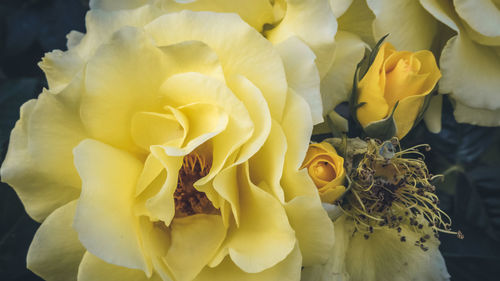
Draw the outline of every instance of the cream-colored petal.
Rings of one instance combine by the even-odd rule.
[[[285,259],[293,249],[296,242],[295,234],[288,221],[284,208],[278,200],[252,183],[249,178],[248,164],[239,165],[238,173],[240,212],[240,225],[229,230],[226,243],[232,261],[242,270],[249,273],[256,273],[272,267]]]
[[[84,62],[80,56],[76,52],[72,50],[66,51],[64,52],[60,50],[54,50],[54,51],[46,53],[41,62],[38,63],[38,66],[43,70],[47,80],[49,87],[50,91],[58,92],[71,82],[78,72],[83,68]]]
[[[491,37],[500,36],[500,7],[496,5],[492,0],[452,0],[456,11],[461,18],[476,31],[486,36]]]
[[[419,247],[414,245],[415,241],[419,240],[423,236],[405,227],[404,226],[400,234],[394,229],[383,228],[374,230],[374,233],[370,235],[369,239],[365,239],[360,233],[352,235],[353,227],[353,220],[344,219],[340,219],[334,223],[335,227],[340,224],[346,224],[343,228],[346,232],[344,236],[344,241],[337,240],[338,243],[344,243],[349,244],[345,250],[345,269],[350,276],[350,280],[355,281],[396,280],[395,281],[415,280],[422,281],[426,280],[431,281],[436,281],[449,280],[449,276],[438,248],[439,241],[433,237],[431,232],[431,239],[426,242],[425,246],[428,247],[428,251],[424,251]],[[400,235],[405,236],[406,242],[400,242]]]
[[[144,259],[143,248],[139,230],[139,220],[133,213],[133,205],[135,194],[135,185],[142,169],[142,163],[130,154],[126,152],[94,140],[88,139],[81,142],[74,150],[75,158],[75,165],[82,179],[82,189],[75,216],[74,227],[78,233],[80,240],[87,250],[105,261],[118,265],[136,269],[140,269],[151,274],[151,265]]]
[[[433,96],[428,107],[424,115],[423,119],[429,131],[436,134],[440,132],[441,130],[442,107],[443,97],[442,95],[438,95],[434,97]]]
[[[164,260],[171,271],[173,275],[173,279],[179,281],[190,281],[194,279],[207,264],[216,252],[225,238],[226,230],[223,224],[222,219],[219,215],[211,215],[199,214],[178,219],[174,219],[170,227],[171,231],[171,244],[167,254]]]
[[[144,166],[140,176],[139,177],[136,188],[136,196],[142,193],[160,173],[164,170],[164,166],[162,164],[159,159],[157,159],[153,153],[149,154],[144,163]]]
[[[252,82],[245,77],[240,75],[232,76],[228,81],[228,86],[239,99],[244,103],[252,121],[254,128],[252,136],[242,147],[237,158],[233,164],[239,164],[246,161],[260,149],[266,140],[271,130],[271,121],[272,121],[269,109],[268,104],[261,92]]]
[[[198,275],[194,281],[236,281],[277,281],[275,280],[284,281],[300,281],[301,259],[301,255],[298,246],[296,245],[292,252],[282,261],[273,267],[257,273],[248,273],[242,270],[227,257],[221,264],[214,268],[207,267]]]
[[[366,0],[354,0],[350,6],[347,10],[338,20],[338,29],[344,31],[352,33],[360,36],[362,40],[371,46],[375,46],[375,42],[372,30],[372,24],[375,17],[373,13],[367,5]]]
[[[460,21],[454,10],[452,1],[427,0],[419,0],[421,5],[431,14],[438,20],[445,24],[449,27],[455,31],[459,32],[459,26],[456,24]]]
[[[470,107],[481,108],[489,110],[496,110],[500,109],[500,94],[497,89],[500,89],[500,72],[500,54],[493,48],[479,45],[471,41],[464,33],[461,33],[449,40],[442,52],[440,64],[443,76],[440,82],[439,91],[442,93],[451,93],[453,98],[464,105]]]
[[[147,277],[144,272],[137,270],[108,263],[95,256],[89,252],[86,252],[83,258],[78,271],[78,281],[171,281],[169,280],[162,280],[158,275],[154,275],[150,278]]]
[[[341,216],[335,223],[334,229],[335,241],[333,248],[330,250],[330,254],[326,262],[322,264],[318,264],[304,267],[301,273],[301,281],[344,281],[351,280],[348,273],[346,272],[345,265],[346,254],[350,233],[345,230],[346,225],[343,221],[345,220],[345,216]],[[338,213],[338,206],[327,204],[332,214]],[[340,214],[344,214],[341,210]],[[331,220],[329,224],[333,224]]]
[[[213,151],[212,165],[209,174],[197,183],[197,187],[205,184],[215,176],[221,169],[229,156],[239,148],[250,138],[253,133],[253,125],[249,113],[245,106],[232,92],[224,83],[217,79],[197,73],[187,73],[171,76],[162,86],[162,92],[168,100],[168,104],[179,105],[205,102],[209,104],[213,104],[220,108],[222,112],[230,116],[226,128],[212,139]],[[198,126],[205,126],[203,119],[196,122],[190,121],[190,127],[194,127],[194,122]],[[197,118],[198,113],[194,111],[190,113],[185,113],[188,118]]]
[[[401,0],[397,1],[387,0],[367,0],[368,5],[375,15],[375,19],[373,23],[373,31],[376,41],[387,34],[390,34],[386,41],[390,42],[399,50],[415,51],[425,49],[429,49],[431,45],[437,30],[437,21],[420,5],[418,1],[412,0]]]
[[[67,40],[67,46],[68,50],[71,49],[76,46],[80,43],[84,36],[84,35],[85,34],[75,30],[71,30],[66,36]]]
[[[120,10],[112,10],[108,11],[100,9],[91,9],[86,15],[86,33],[77,46],[74,46],[74,49],[83,60],[87,61],[102,44],[109,41],[113,33],[126,26],[138,27],[142,27],[161,14],[161,11],[153,5],[146,5],[136,9]],[[104,1],[106,5],[120,5],[120,3],[129,3],[134,0],[117,1],[103,0],[96,0],[99,1]]]
[[[168,226],[171,222],[175,214],[175,204],[173,196],[177,186],[178,180],[178,174],[183,162],[183,156],[169,156],[161,146],[154,146],[150,148],[152,153],[162,164],[166,170],[166,179],[162,184],[161,189],[153,196],[147,199],[145,206],[149,212],[151,220],[155,221],[160,220]]]
[[[281,186],[280,182],[283,172],[283,167],[285,159],[285,154],[287,150],[287,140],[281,127],[277,122],[273,120],[270,134],[262,148],[249,160],[249,165],[251,181],[255,183],[259,186],[268,186],[269,188],[268,192],[273,195],[283,203],[285,200],[283,188]]]
[[[348,100],[352,90],[354,73],[357,65],[363,57],[366,49],[369,46],[361,40],[361,38],[354,34],[348,32],[338,31],[335,38],[336,49],[334,62],[326,75],[321,81],[321,92],[323,103],[323,113],[326,114],[334,109],[340,103]]]
[[[163,9],[170,12],[183,10],[202,11],[208,11],[220,13],[236,13],[245,21],[254,28],[260,32],[265,24],[270,24],[274,22],[274,16],[273,9],[269,0],[255,0],[251,1],[243,0],[197,0],[193,1],[175,0],[161,0]]]
[[[238,166],[234,165],[226,168],[216,175],[213,181],[213,187],[219,196],[221,196],[226,202],[230,204],[233,217],[237,226],[239,226],[240,220],[240,197],[238,177]],[[229,216],[226,215],[226,220],[225,224],[227,225]]]
[[[500,126],[500,109],[490,110],[482,108],[475,108],[464,105],[456,100],[454,114],[456,121],[460,123],[465,123],[482,126]]]
[[[131,122],[131,134],[134,142],[148,152],[151,145],[160,145],[169,144],[175,146],[181,146],[184,140],[185,131],[182,125],[172,114],[168,114],[152,112],[138,112],[133,115]]]
[[[145,28],[159,46],[165,46],[185,41],[195,40],[203,42],[215,51],[218,56],[225,73],[226,77],[239,74],[244,76],[260,89],[268,104],[272,117],[277,120],[281,120],[286,97],[287,83],[283,65],[279,54],[263,36],[245,23],[236,14],[222,14],[207,12],[197,12],[184,11],[177,13],[167,14],[148,24]]]
[[[86,91],[83,97],[80,114],[86,127],[94,138],[116,146],[130,150],[137,149],[130,134],[130,123],[134,112],[144,111],[159,112],[161,104],[158,97],[158,90],[165,78],[167,66],[163,52],[154,46],[150,38],[137,28],[125,27],[114,34],[113,38],[110,43],[101,47],[89,62],[86,69]]]
[[[225,80],[224,73],[217,54],[206,44],[200,41],[186,41],[166,46],[160,48],[165,54],[170,63],[168,76],[180,73],[189,72],[196,72],[215,77],[223,81]]]
[[[37,231],[29,248],[27,258],[27,267],[41,277],[48,281],[67,281],[76,280],[79,265],[85,251],[78,238],[77,232],[72,227],[73,218],[75,213],[76,205],[76,200],[57,209],[48,216]]]
[[[276,47],[283,61],[288,82],[289,87],[308,102],[311,110],[313,124],[317,124],[323,121],[322,103],[320,91],[320,77],[315,62],[316,57],[309,47],[305,44],[296,36],[292,36],[276,45]]]
[[[290,223],[295,231],[302,255],[303,259],[303,266],[310,266],[324,263],[328,258],[334,243],[334,231],[333,226],[326,212],[323,208],[320,200],[318,196],[298,196],[286,203],[285,207]]]
[[[77,78],[62,91],[56,95],[46,91],[39,96],[38,100],[29,101],[21,107],[20,119],[11,133],[8,152],[0,170],[2,180],[13,187],[23,203],[29,215],[40,222],[55,209],[77,198],[80,192],[81,181],[73,164],[72,150],[80,141],[86,137],[86,133],[79,119],[77,105],[82,86],[81,79]]]
[[[331,65],[333,61],[334,51],[334,38],[337,31],[337,22],[331,8],[328,0],[313,0],[309,1],[293,0],[288,0],[287,3],[286,13],[284,18],[277,27],[268,32],[267,36],[273,44],[277,44],[293,36],[296,36],[303,40],[314,52],[317,58],[316,63],[319,71],[320,77],[324,76]]]
[[[131,9],[136,8],[145,4],[151,0],[122,0],[118,1],[112,0],[90,0],[90,1],[89,5],[91,9],[100,9],[104,10],[109,11],[124,9]]]
[[[353,0],[330,0],[330,5],[332,9],[333,13],[336,18],[338,18],[344,14],[346,12],[353,2]]]

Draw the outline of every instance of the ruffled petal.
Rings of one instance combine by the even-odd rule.
[[[77,232],[72,227],[73,219],[75,212],[77,200],[75,200],[59,208],[48,216],[37,231],[29,248],[27,258],[27,267],[41,277],[48,281],[65,281],[76,280],[79,265],[85,252],[85,248],[80,243]]]
[[[457,101],[455,103],[454,114],[456,121],[460,123],[465,123],[482,126],[500,126],[500,109],[492,110],[481,108],[476,108],[467,106]]]
[[[77,198],[80,192],[81,181],[73,164],[73,158],[72,149],[87,135],[80,121],[77,106],[82,87],[81,77],[75,79],[65,90],[57,94],[46,91],[39,96],[38,100],[30,100],[21,107],[20,119],[11,133],[8,152],[0,170],[2,180],[14,188],[24,205],[28,214],[36,220],[41,221],[55,209]]]
[[[99,280],[112,281],[163,281],[158,275],[154,275],[150,278],[147,277],[144,272],[139,270],[115,265],[106,262],[100,259],[89,252],[86,252],[80,264],[78,272],[78,281],[95,281]]]
[[[238,176],[240,200],[240,222],[239,227],[230,229],[225,244],[228,249],[232,261],[242,270],[249,273],[257,273],[272,267],[285,259],[293,249],[296,242],[295,234],[288,221],[284,208],[278,200],[252,183],[249,177],[248,165],[244,164],[238,168]]]
[[[376,41],[387,34],[389,34],[387,41],[390,42],[399,50],[415,51],[425,49],[429,49],[431,45],[437,30],[437,21],[420,5],[418,1],[410,0],[402,0],[398,1],[388,0],[367,0],[368,5],[375,15],[375,19],[373,23],[373,32]]]
[[[154,46],[150,38],[137,28],[126,27],[115,33],[110,43],[102,46],[88,63],[86,70],[86,91],[83,97],[80,113],[85,126],[94,138],[121,148],[133,151],[138,149],[133,142],[130,132],[130,124],[133,114],[140,111],[148,111],[159,112],[161,108],[158,99],[158,91],[165,78],[167,63],[163,52]]]
[[[175,280],[180,281],[190,281],[194,279],[211,259],[214,255],[225,238],[226,230],[219,215],[211,215],[199,214],[178,219],[174,219],[170,227],[171,231],[171,243],[166,256],[164,259]]]
[[[215,280],[220,281],[274,281],[278,280],[283,281],[300,281],[301,260],[302,262],[300,251],[297,245],[296,245],[292,252],[282,261],[270,268],[257,273],[247,273],[234,264],[228,256],[221,264],[214,268],[205,268],[197,277],[194,281],[211,281]]]
[[[454,0],[453,3],[457,14],[475,30],[485,36],[492,37],[500,36],[500,7],[494,3],[496,0]]]
[[[293,36],[296,36],[303,40],[314,52],[317,58],[316,63],[321,79],[325,74],[330,67],[333,61],[334,51],[334,38],[337,31],[337,22],[332,11],[328,0],[314,0],[310,1],[292,0],[288,0],[285,16],[278,26],[267,33],[267,36],[273,44],[277,44]]]
[[[181,11],[181,12],[164,15],[145,26],[146,31],[150,34],[159,46],[165,46],[185,41],[196,40],[204,43],[214,50],[218,56],[227,78],[237,74],[244,76],[260,89],[268,104],[272,117],[277,120],[281,120],[286,97],[287,83],[283,64],[279,55],[269,42],[259,33],[244,22],[236,14],[222,14],[207,12],[201,12]]]
[[[500,109],[500,94],[497,89],[500,89],[500,72],[500,47],[497,47],[498,51],[491,47],[486,47],[473,42],[463,33],[460,34],[450,39],[443,50],[440,62],[443,77],[440,82],[439,91],[444,94],[451,93],[453,98],[464,105],[469,107],[480,108],[488,110],[496,110]]]
[[[360,36],[362,40],[371,46],[375,45],[375,42],[372,30],[372,24],[375,17],[373,13],[367,5],[366,0],[353,0],[349,8],[338,19],[338,29],[344,31]],[[330,0],[335,1],[337,0]]]
[[[313,124],[317,124],[323,121],[322,103],[319,85],[320,85],[320,77],[315,63],[316,55],[298,38],[293,36],[275,45],[283,61],[288,82],[291,89],[307,101],[310,107],[312,116]]]
[[[285,206],[290,223],[295,231],[296,236],[299,244],[303,259],[303,266],[311,266],[315,264],[322,264],[327,260],[334,244],[334,230],[331,221],[322,206],[318,196],[299,196],[286,203]]]
[[[144,259],[138,219],[133,213],[133,205],[136,183],[142,169],[143,164],[130,154],[98,141],[88,139],[81,142],[74,150],[75,158],[75,165],[82,179],[82,192],[78,204],[75,216],[74,227],[77,231],[80,240],[86,249],[107,262],[126,267],[143,270],[151,275],[151,265]]]
[[[269,0],[255,0],[251,1],[243,0],[198,0],[194,1],[172,0],[162,0],[163,8],[164,9],[169,12],[185,10],[200,11],[210,11],[220,13],[237,13],[241,18],[258,31],[262,31],[264,24],[270,24],[275,21],[274,16],[273,9]]]

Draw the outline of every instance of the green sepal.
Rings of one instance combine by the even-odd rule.
[[[399,101],[397,101],[390,115],[386,118],[379,121],[376,121],[369,124],[363,129],[366,135],[371,138],[375,138],[381,140],[388,140],[397,135],[397,127],[395,121],[393,117],[395,111],[398,105]]]

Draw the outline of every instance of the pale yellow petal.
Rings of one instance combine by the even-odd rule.
[[[317,190],[306,169],[299,170],[306,155],[312,131],[312,121],[308,115],[309,107],[305,101],[299,96],[293,93],[289,93],[287,101],[286,111],[281,125],[287,140],[288,145],[284,165],[283,176],[281,180],[285,196],[285,201],[289,201],[295,197],[303,195],[316,196]]]
[[[297,239],[303,258],[303,266],[311,266],[315,264],[321,264],[326,261],[332,249],[334,242],[334,231],[333,226],[326,212],[323,208],[320,200],[318,196],[299,196],[284,204],[290,223],[295,231]]]
[[[360,37],[352,33],[340,31],[336,33],[335,42],[335,56],[333,64],[326,75],[321,81],[321,92],[323,103],[323,113],[326,114],[334,109],[340,103],[348,100],[352,90],[354,73],[357,65],[363,57],[366,49],[368,45],[362,41]]]
[[[332,11],[328,0],[313,0],[309,1],[293,0],[288,0],[287,3],[286,13],[284,18],[277,27],[268,32],[267,36],[273,44],[277,44],[293,36],[296,36],[303,40],[313,51],[317,58],[316,63],[319,71],[320,77],[324,76],[331,65],[333,61],[334,51],[334,38],[337,31],[337,22]]]
[[[287,86],[284,68],[279,54],[263,36],[244,22],[236,14],[221,14],[206,12],[197,12],[184,11],[177,13],[167,14],[148,24],[145,28],[159,46],[165,46],[185,41],[194,40],[201,41],[210,47],[217,54],[227,77],[237,74],[243,75],[259,88],[267,101],[272,117],[277,120],[281,120],[283,109],[285,103]]]
[[[443,97],[442,95],[438,95],[434,97],[433,96],[423,118],[428,130],[433,133],[438,134],[441,130],[442,108]]]
[[[41,94],[38,100],[31,100],[21,107],[20,119],[11,133],[8,152],[0,170],[2,180],[14,188],[24,205],[28,214],[36,220],[41,221],[55,209],[77,198],[80,192],[81,181],[73,164],[73,157],[72,150],[80,141],[86,137],[86,133],[80,121],[77,108],[82,86],[81,79],[77,78],[61,92],[55,95],[47,91]]]
[[[164,260],[171,271],[173,275],[174,280],[181,281],[190,281],[194,279],[211,259],[225,238],[226,230],[219,215],[211,215],[200,214],[177,219],[174,219],[170,227],[171,231],[171,244],[167,254]]]
[[[220,13],[237,13],[241,18],[258,31],[262,31],[264,24],[271,24],[275,21],[274,16],[273,9],[269,0],[255,0],[251,1],[245,0],[197,0],[193,1],[173,0],[161,0],[162,6],[168,12],[185,10],[200,11],[208,11]]]
[[[488,37],[495,37],[500,36],[500,5],[496,5],[492,0],[452,0],[456,11],[461,18],[476,31]]]
[[[83,97],[80,114],[85,125],[92,137],[121,148],[132,150],[137,149],[130,134],[130,124],[133,114],[140,111],[147,111],[158,112],[161,108],[158,99],[158,90],[165,78],[167,64],[163,52],[154,46],[150,38],[137,28],[125,27],[114,34],[113,38],[110,43],[102,46],[88,63],[86,70],[86,91]]]
[[[481,108],[475,108],[464,105],[456,100],[454,110],[454,115],[457,122],[461,123],[465,123],[482,126],[500,126],[500,109],[492,110]]]
[[[285,159],[285,154],[287,150],[287,140],[281,127],[274,119],[272,123],[271,131],[265,143],[259,151],[249,161],[249,165],[251,180],[259,186],[265,186],[261,183],[264,182],[269,188],[268,192],[273,195],[282,202],[285,202],[284,192],[280,182],[283,172],[283,167]]]
[[[252,121],[254,128],[252,136],[242,147],[237,158],[233,164],[239,164],[251,158],[262,146],[266,140],[271,130],[271,121],[272,121],[269,109],[268,104],[261,92],[252,82],[243,76],[239,75],[228,78],[228,86],[239,99],[244,103]]]
[[[76,280],[79,264],[85,252],[85,250],[78,239],[78,234],[72,227],[73,219],[76,207],[76,200],[71,202],[57,209],[48,216],[37,231],[30,246],[27,256],[27,267],[45,280],[50,281],[67,281]]]
[[[332,9],[333,13],[336,18],[338,18],[344,14],[346,12],[353,2],[353,0],[330,0],[330,5]]]
[[[55,92],[62,90],[65,86],[69,84],[76,75],[84,66],[84,62],[80,56],[76,52],[72,50],[66,51],[64,52],[60,50],[54,50],[54,51],[46,53],[41,62],[38,63],[38,66],[43,70],[46,77],[49,89]]]
[[[129,153],[94,140],[87,139],[81,142],[74,150],[75,158],[75,165],[82,179],[82,191],[75,214],[74,227],[78,233],[80,240],[86,249],[107,262],[131,268],[140,269],[146,272],[151,273],[151,265],[144,259],[143,248],[139,230],[139,219],[133,215],[133,203],[135,195],[135,185],[142,169],[142,163]]]
[[[238,167],[233,165],[227,168],[226,168],[216,175],[213,181],[213,187],[217,193],[219,195],[228,203],[230,204],[233,217],[237,226],[239,226],[240,222],[240,197],[238,177],[237,175]],[[226,217],[226,221],[225,224],[228,224],[229,217]]]
[[[277,281],[275,280],[284,281],[300,281],[301,261],[301,255],[298,246],[295,246],[294,250],[282,261],[273,267],[257,273],[247,273],[234,264],[228,256],[221,264],[214,268],[206,267],[194,281],[236,281]]]
[[[169,76],[180,73],[191,72],[196,72],[215,77],[223,81],[225,80],[224,73],[217,54],[206,44],[200,41],[185,41],[173,45],[165,46],[160,48],[165,54],[170,64],[167,75]]]
[[[316,56],[307,45],[302,42],[298,37],[292,36],[276,45],[276,47],[283,61],[288,82],[289,87],[308,102],[311,110],[313,124],[317,124],[323,121],[322,103],[320,91],[320,79],[318,70],[315,63]]]
[[[169,280],[162,280],[158,275],[154,275],[150,278],[147,277],[144,272],[137,270],[108,263],[95,256],[89,252],[86,252],[83,258],[78,271],[78,281],[171,281]]]
[[[161,11],[153,5],[146,5],[136,9],[118,10],[113,10],[109,11],[100,9],[91,9],[86,15],[86,33],[77,45],[73,49],[78,53],[80,57],[86,61],[92,56],[98,47],[109,41],[113,33],[126,26],[138,27],[142,27],[161,14]],[[119,1],[107,0],[96,0],[99,1],[105,1],[107,5],[114,5],[119,6],[119,3],[126,3],[134,0]]]
[[[493,48],[479,45],[471,41],[464,33],[460,34],[450,39],[443,50],[440,62],[443,77],[440,82],[439,91],[444,94],[451,93],[453,98],[467,107],[481,108],[488,110],[496,110],[500,109],[500,94],[497,89],[500,89],[500,72],[500,54]]]
[[[367,5],[366,0],[354,0],[350,6],[347,10],[338,20],[338,30],[349,32],[360,36],[362,40],[371,46],[372,46],[377,42],[375,42],[372,30],[372,23],[375,17],[373,13]]]
[[[180,122],[175,117],[173,114],[169,114],[152,112],[138,112],[133,115],[131,122],[131,134],[134,142],[148,152],[151,145],[166,145],[181,146],[186,135],[185,130]]]
[[[217,79],[197,73],[186,73],[172,76],[162,85],[162,92],[168,99],[169,104],[176,105],[196,103],[201,103],[216,104],[223,112],[229,116],[227,127],[212,139],[213,152],[212,165],[208,175],[196,183],[198,190],[205,191],[201,187],[214,177],[222,168],[228,158],[250,138],[254,130],[251,118],[245,106],[232,92],[224,83]],[[193,111],[190,113],[185,113],[188,118],[198,118],[198,111]],[[191,127],[196,123],[197,126],[206,126],[203,119],[195,122],[190,121]]]
[[[240,200],[240,225],[229,230],[226,243],[232,261],[242,270],[249,273],[257,273],[274,266],[286,258],[293,249],[296,242],[295,234],[289,223],[284,209],[279,201],[271,195],[253,184],[249,178],[248,164],[242,164],[238,170],[238,176]]]
[[[456,24],[460,21],[454,10],[452,1],[428,0],[419,0],[421,5],[431,14],[438,20],[445,24],[449,27],[455,31],[459,32],[459,26]]]
[[[68,50],[71,49],[79,44],[84,36],[84,35],[85,34],[75,30],[71,30],[66,36],[67,40],[67,46]]]
[[[390,0],[367,0],[368,5],[375,15],[375,19],[373,23],[373,32],[376,41],[387,34],[390,36],[385,40],[390,42],[399,50],[415,51],[425,49],[429,49],[436,34],[437,28],[437,21],[420,5],[418,1],[412,0],[400,0],[396,1]]]

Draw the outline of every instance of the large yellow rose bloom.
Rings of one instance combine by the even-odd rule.
[[[273,45],[260,33],[269,17],[273,22],[274,12],[268,1],[252,2],[253,11],[241,7],[241,16],[226,11],[239,6],[223,0],[193,2],[192,10],[183,10],[171,1],[159,1],[157,5],[143,4],[149,1],[91,1],[91,10],[86,16],[87,34],[69,33],[68,51],[55,51],[47,54],[41,64],[50,86],[36,99],[22,105],[20,118],[12,132],[7,156],[1,168],[1,178],[15,189],[30,216],[42,223],[31,244],[27,260],[28,267],[46,280],[177,280],[299,280],[301,267],[324,262],[333,243],[333,228],[321,204],[316,187],[305,170],[299,170],[307,150],[313,124],[321,120],[321,100],[319,94],[319,73],[315,61],[315,52],[292,32]]]
[[[389,117],[395,107],[394,116],[397,132],[396,136],[400,138],[404,137],[414,125],[415,121],[421,110],[426,96],[431,93],[441,76],[440,72],[433,55],[430,51],[419,51],[414,53],[406,51],[396,51],[391,44],[386,42],[382,44],[373,63],[366,74],[358,85],[358,103],[364,103],[357,111],[357,118],[362,126],[366,127],[373,123]]]

